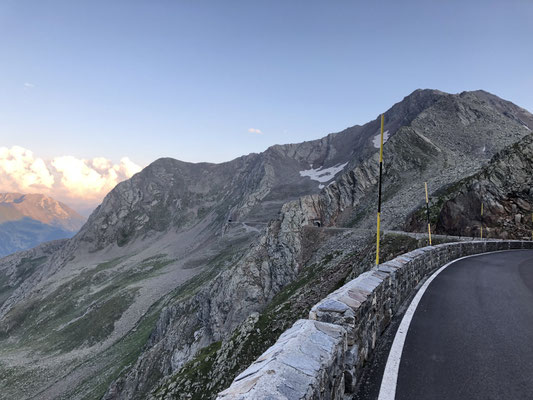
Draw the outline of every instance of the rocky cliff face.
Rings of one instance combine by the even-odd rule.
[[[54,398],[59,395],[99,397],[94,393],[102,392],[102,382],[108,383],[122,373],[124,368],[140,356],[141,348],[132,343],[166,343],[159,345],[166,351],[154,352],[159,368],[150,371],[150,375],[135,384],[134,394],[142,393],[157,382],[154,377],[161,377],[178,367],[198,350],[236,325],[242,318],[239,309],[229,312],[220,309],[231,308],[239,303],[243,292],[238,290],[240,272],[234,277],[227,270],[251,245],[254,250],[246,259],[252,261],[265,255],[267,244],[254,242],[267,228],[268,221],[277,216],[283,204],[304,194],[319,192],[320,185],[329,183],[342,171],[354,150],[346,144],[353,136],[345,134],[299,145],[275,146],[261,154],[253,154],[222,164],[192,164],[169,159],[158,160],[128,181],[119,184],[104,200],[75,237],[65,243],[50,257],[44,259],[20,286],[6,287],[4,300],[0,307],[3,324],[0,330],[0,347],[15,353],[6,361],[5,370],[22,371],[4,384],[5,393],[18,396],[22,389],[41,398]],[[267,265],[261,273],[266,275],[252,286],[261,291],[256,307],[261,307],[297,270],[290,272]],[[212,319],[213,326],[202,327],[190,310],[201,312],[200,318]],[[28,374],[35,380],[35,387],[22,386]],[[54,381],[58,368],[62,371],[61,385]],[[86,386],[79,386],[79,375],[85,376]],[[151,353],[147,351],[138,360],[149,360]],[[164,321],[171,317],[176,326],[167,326]],[[7,341],[18,343],[13,350]],[[210,293],[209,282],[217,288]],[[156,315],[162,318],[154,327]]]
[[[406,216],[425,199],[424,182],[428,182],[430,188],[442,188],[461,180],[482,167],[499,151],[515,143],[530,132],[528,125],[533,125],[532,116],[528,112],[483,91],[451,95],[435,92],[436,100],[405,125],[401,126],[385,145],[383,193],[385,205],[382,214],[382,222],[385,228],[394,229],[403,227]],[[320,220],[324,226],[336,226],[374,228],[376,210],[378,169],[378,156],[375,152],[366,159],[356,164],[318,194],[302,198],[299,203],[300,211],[310,219]],[[395,117],[395,106],[385,114],[385,128]]]
[[[481,92],[480,97],[467,93],[455,96],[431,91],[414,93],[404,104],[395,106],[385,114],[386,128],[397,129],[386,144],[386,204],[399,206],[384,211],[386,227],[393,228],[401,225],[410,209],[418,203],[418,196],[412,193],[427,179],[443,186],[468,174],[470,168],[478,168],[496,151],[527,134],[527,128],[515,119],[501,115],[499,109],[485,102],[486,94]],[[221,273],[219,284],[206,286],[212,300],[208,306],[223,305],[210,315],[197,318],[207,323],[208,331],[222,334],[202,336],[202,331],[195,332],[195,339],[200,340],[209,337],[208,343],[216,343],[230,334],[244,316],[262,309],[283,286],[295,280],[306,266],[303,245],[305,228],[318,219],[325,227],[346,226],[365,229],[374,223],[373,198],[378,172],[376,150],[348,164],[353,166],[317,194],[304,196],[283,206],[281,214],[260,239],[261,246],[255,247],[233,266],[227,276]],[[150,371],[154,366],[143,359],[124,380],[119,381],[108,394],[108,398],[126,398],[134,396],[141,386],[137,371]],[[469,142],[474,135],[485,143],[491,143],[491,150],[478,151],[474,157],[470,156],[471,146],[460,145],[461,141]],[[175,365],[168,364],[166,372],[159,372],[158,376],[168,375],[168,371],[177,371],[177,377],[189,355]],[[165,347],[168,354],[181,354],[174,346],[181,341],[174,337]],[[157,393],[168,393],[162,398],[173,398],[177,392],[165,386]],[[402,119],[417,103],[424,111]],[[375,137],[378,120],[359,130],[369,129]],[[506,131],[506,135],[492,138],[495,127]],[[505,106],[519,115],[523,110],[504,102]],[[177,324],[170,331],[183,332],[182,325]],[[183,309],[173,310],[173,315],[184,315]],[[461,133],[458,142],[452,140],[457,132]],[[325,246],[325,242],[317,241],[315,247]],[[399,120],[407,124],[397,128]],[[154,352],[160,356],[163,352],[159,349]],[[281,280],[270,279],[273,274]],[[275,287],[271,285],[272,281],[279,282]],[[238,296],[233,289],[239,287]],[[233,288],[228,293],[224,288]]]
[[[476,237],[481,236],[481,227],[483,227],[483,236],[493,238],[512,239],[531,238],[533,227],[533,190],[531,186],[533,182],[533,135],[530,134],[520,141],[507,148],[494,156],[490,163],[477,173],[436,192],[432,197],[431,206],[431,218],[438,233],[445,233]],[[413,230],[421,230],[422,220],[425,216],[423,210],[419,210],[409,217],[407,228]],[[483,202],[483,217],[481,213],[481,206]]]
[[[0,257],[19,251],[32,248],[44,242],[73,236],[85,222],[84,218],[66,205],[47,196],[39,194],[0,193]]]
[[[325,259],[328,265],[363,248],[375,217],[375,188],[377,180],[377,140],[380,121],[376,120],[315,141],[273,147],[260,154],[253,154],[222,164],[192,164],[170,159],[158,160],[131,179],[116,186],[75,237],[63,243],[44,259],[32,254],[22,257],[36,265],[18,287],[11,279],[2,288],[3,301],[0,305],[0,373],[10,377],[0,383],[0,398],[95,398],[120,399],[146,398],[153,389],[170,398],[177,394],[164,386],[222,343],[225,350],[235,330],[252,314],[265,310],[284,289],[308,275]],[[430,90],[416,91],[385,113],[385,182],[384,227],[400,226],[409,212],[417,207],[422,196],[424,179],[436,187],[442,187],[477,171],[497,152],[528,134],[533,118],[528,112],[482,91],[452,95]],[[327,293],[344,275],[320,285]],[[316,221],[322,222],[321,234],[310,233],[309,228]],[[234,368],[225,377],[240,369],[238,360],[227,360]],[[0,273],[14,266],[1,260]],[[188,387],[201,385],[192,381]]]

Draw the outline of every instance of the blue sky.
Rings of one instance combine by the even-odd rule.
[[[45,159],[66,155],[81,158],[105,157],[116,162],[125,155],[142,167],[163,155],[187,161],[225,161],[246,153],[264,151],[269,145],[314,139],[372,119],[417,88],[434,88],[449,92],[484,89],[533,111],[533,1],[476,1],[240,1],[147,1],[49,1],[1,0],[0,9],[0,146],[20,146]],[[255,128],[263,133],[248,132]]]

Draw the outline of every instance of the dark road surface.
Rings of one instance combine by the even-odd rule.
[[[406,336],[397,377],[396,400],[445,400],[533,399],[533,250],[519,250],[480,255],[455,262],[443,270],[429,285],[416,309]],[[377,356],[369,376],[363,377],[362,389],[355,399],[376,399],[379,391],[388,349],[381,349],[382,354]],[[395,332],[389,334],[389,348]]]

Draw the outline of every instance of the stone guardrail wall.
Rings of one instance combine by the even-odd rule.
[[[323,299],[311,309],[308,320],[298,320],[290,329],[283,333],[275,344],[266,351],[247,369],[237,376],[230,387],[218,395],[217,400],[300,399],[342,399],[345,394],[353,393],[359,376],[377,341],[403,302],[409,297],[420,282],[436,269],[455,259],[465,256],[494,251],[516,249],[533,249],[533,241],[496,241],[486,240],[443,244],[417,249],[382,264],[359,276]]]

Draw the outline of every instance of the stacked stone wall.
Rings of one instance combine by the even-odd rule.
[[[426,247],[409,252],[376,267],[344,285],[312,307],[308,320],[299,320],[279,338],[277,342],[257,359],[253,364],[237,377],[229,388],[218,395],[217,400],[299,399],[341,399],[355,390],[357,380],[382,334],[400,307],[412,294],[416,287],[436,269],[461,257],[495,251],[519,249],[533,249],[533,241],[495,241],[487,240],[452,243]]]

